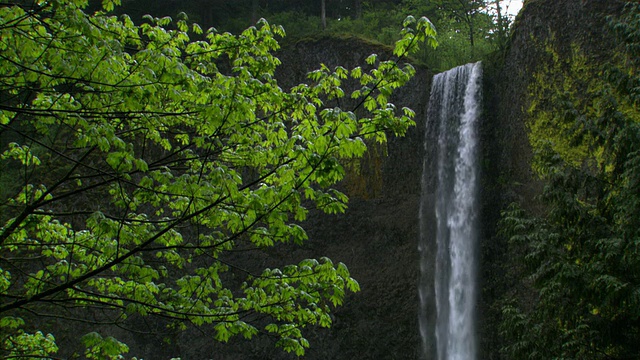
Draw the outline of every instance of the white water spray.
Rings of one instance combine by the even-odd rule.
[[[478,169],[478,120],[481,107],[481,81],[482,71],[480,62],[457,67],[434,77],[429,104],[427,129],[425,139],[427,154],[424,162],[422,197],[420,212],[421,234],[420,242],[421,260],[420,301],[420,327],[423,343],[424,358],[442,360],[476,360],[475,311],[476,291],[477,193]],[[436,137],[438,147],[432,151],[428,150]],[[433,178],[434,171],[438,177]]]

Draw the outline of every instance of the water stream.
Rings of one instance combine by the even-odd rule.
[[[419,248],[421,253],[421,276],[419,290],[421,303],[419,319],[425,359],[450,360],[476,360],[477,344],[475,327],[476,273],[478,152],[478,122],[481,109],[481,86],[482,70],[480,62],[458,67],[434,76],[428,110],[428,122],[425,138],[426,157],[424,163],[422,197],[420,212],[421,232]]]

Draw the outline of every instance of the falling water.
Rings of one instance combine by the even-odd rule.
[[[426,154],[423,172],[422,198],[420,210],[421,236],[420,243],[421,260],[420,301],[420,328],[423,341],[423,351],[425,359],[450,360],[476,360],[475,316],[474,311],[476,295],[475,279],[476,267],[475,259],[477,206],[477,187],[478,119],[481,108],[481,82],[482,70],[480,62],[461,66],[435,76],[432,85],[425,142]],[[437,146],[432,145],[437,138]]]

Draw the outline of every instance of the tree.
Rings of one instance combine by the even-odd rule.
[[[476,16],[481,13],[481,11],[487,7],[486,0],[436,0],[431,2],[445,11],[457,21],[463,24],[467,29],[467,34],[470,45],[473,49],[476,41],[475,36],[478,29],[476,27]]]
[[[522,249],[526,275],[534,288],[529,302],[512,302],[503,308],[502,332],[506,339],[504,353],[509,358],[549,359],[634,359],[640,357],[640,261],[640,131],[639,53],[640,3],[628,2],[623,17],[612,20],[623,44],[612,53],[611,62],[603,67],[596,65],[575,46],[570,57],[564,59],[549,45],[549,66],[536,76],[531,107],[530,140],[534,153],[534,169],[545,183],[542,200],[548,210],[537,216],[526,214],[522,209],[512,208],[504,214],[503,227],[514,245]]]
[[[122,342],[98,331],[98,324],[123,324],[141,317],[157,317],[176,330],[194,326],[211,329],[219,342],[238,335],[249,338],[262,331],[279,338],[278,345],[299,355],[310,345],[301,332],[305,326],[330,326],[332,308],[343,303],[345,292],[359,290],[345,265],[325,258],[309,259],[276,269],[242,268],[233,262],[235,251],[260,251],[280,243],[301,243],[308,237],[301,226],[310,205],[329,213],[343,213],[348,197],[331,187],[345,175],[340,162],[364,154],[366,139],[386,140],[386,133],[403,134],[413,123],[411,109],[397,109],[387,101],[394,89],[405,84],[415,71],[410,65],[368,57],[368,69],[321,68],[309,74],[310,82],[285,91],[278,86],[273,74],[279,62],[273,53],[284,30],[263,21],[236,36],[212,30],[204,35],[199,27],[184,20],[146,17],[146,23],[136,26],[128,16],[109,16],[104,12],[85,14],[83,0],[56,0],[39,2],[14,1],[0,6],[0,133],[1,137],[0,260],[0,358],[47,357],[59,350],[53,333],[40,327],[39,317],[96,324],[96,330],[81,337],[85,358],[116,358],[129,348]],[[394,53],[399,60],[423,42],[435,46],[434,31],[429,20],[408,18]],[[358,114],[331,105],[347,95],[358,100]],[[348,95],[340,86],[346,78],[354,78],[362,86]],[[104,11],[111,11],[119,1],[103,0]]]
[[[501,0],[495,0],[495,9],[496,13],[495,17],[496,21],[496,34],[501,48],[507,44],[503,43],[508,40],[508,30],[510,21],[508,17],[503,15],[501,4]]]
[[[321,0],[321,16],[322,29],[325,30],[327,26],[326,19],[326,0]]]

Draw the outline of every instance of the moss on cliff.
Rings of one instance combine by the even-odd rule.
[[[482,358],[501,358],[498,349],[506,344],[498,330],[503,315],[501,302],[516,299],[521,302],[533,303],[534,295],[525,276],[521,256],[522,248],[510,247],[505,236],[497,231],[496,225],[500,217],[500,211],[512,202],[517,202],[533,213],[544,213],[544,205],[537,200],[543,185],[531,167],[535,162],[533,149],[548,143],[577,166],[597,166],[598,145],[586,136],[577,136],[575,130],[579,125],[570,111],[563,114],[557,106],[572,94],[584,94],[598,89],[599,66],[609,60],[616,43],[615,38],[607,25],[607,16],[621,13],[624,1],[570,0],[565,1],[545,0],[531,0],[526,2],[515,23],[504,59],[487,67],[485,125],[483,129],[484,143],[484,172],[483,195],[484,241],[482,245],[482,263],[481,328]],[[573,108],[595,112],[600,111],[584,97],[574,97]]]

